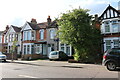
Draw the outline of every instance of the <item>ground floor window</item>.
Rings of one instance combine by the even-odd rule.
[[[31,54],[34,54],[34,45],[31,45]]]
[[[67,55],[71,55],[71,50],[70,45],[66,44],[60,44],[60,51],[64,51]]]
[[[65,44],[60,44],[61,51],[64,51],[65,46],[63,45]]]
[[[34,53],[34,44],[23,44],[23,53],[25,54],[29,54]]]
[[[36,44],[36,53],[38,54],[42,54],[42,44]]]
[[[24,45],[24,54],[26,54],[26,45]]]
[[[12,47],[13,46],[8,46],[8,53],[12,53],[13,52]]]
[[[111,40],[107,40],[105,41],[106,43],[106,50],[111,49]]]
[[[119,40],[113,40],[114,44],[114,48],[118,48],[119,46]]]
[[[66,54],[69,55],[70,55],[70,46],[68,45],[66,45]]]
[[[30,52],[30,45],[27,45],[27,54],[31,53]]]
[[[114,37],[112,38],[104,38],[104,43],[105,41],[104,47],[104,51],[105,51],[112,48],[119,48],[120,46],[119,41],[120,43],[119,37]]]

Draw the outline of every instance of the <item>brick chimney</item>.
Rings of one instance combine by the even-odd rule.
[[[36,19],[32,18],[31,21],[32,24],[37,24],[37,23]]]
[[[6,28],[7,31],[9,29],[9,25],[7,25]]]
[[[49,26],[51,22],[51,20],[50,15],[49,17],[48,15],[47,22]]]
[[[95,14],[95,21],[98,21],[98,14]]]

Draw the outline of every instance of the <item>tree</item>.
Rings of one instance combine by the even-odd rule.
[[[78,60],[83,61],[94,61],[95,57],[98,53],[97,49],[98,51],[100,48],[101,39],[100,30],[96,29],[94,25],[92,25],[93,21],[92,19],[93,17],[89,15],[88,11],[90,10],[85,9],[81,9],[81,8],[79,9],[73,9],[73,10],[66,13],[63,13],[61,17],[57,21],[59,27],[58,34],[59,34],[58,37],[60,38],[61,42],[69,44],[73,47],[75,52],[74,55],[74,59],[78,61]]]
[[[12,62],[14,59],[15,50],[17,46],[16,45],[17,42],[16,37],[13,42],[12,49],[11,53],[12,51]]]

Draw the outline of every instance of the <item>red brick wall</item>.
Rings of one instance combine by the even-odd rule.
[[[2,45],[4,42],[4,34],[2,37]]]
[[[42,40],[40,40],[40,30],[37,30],[36,33],[36,40],[39,41],[44,41]],[[46,40],[47,38],[47,31],[48,30],[44,29],[44,40]]]

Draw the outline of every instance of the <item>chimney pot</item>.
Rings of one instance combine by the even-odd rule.
[[[9,29],[9,25],[7,25],[6,28],[7,31]]]
[[[31,21],[32,24],[37,24],[37,23],[36,19],[32,18]]]
[[[51,22],[51,20],[50,15],[49,17],[48,15],[47,22],[49,26]]]
[[[98,14],[95,14],[95,21],[98,21]]]

